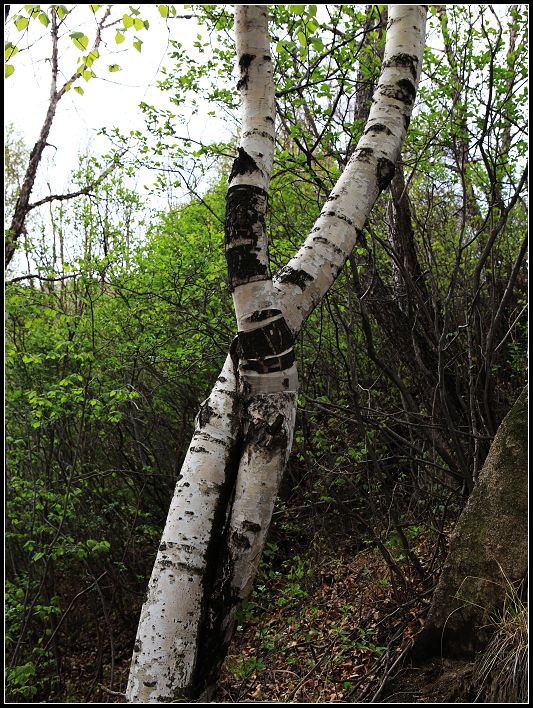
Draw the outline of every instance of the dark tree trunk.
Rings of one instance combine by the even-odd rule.
[[[517,584],[525,580],[527,569],[527,451],[528,447],[527,406],[527,388],[525,388],[499,427],[475,487],[460,517],[452,537],[449,552],[432,603],[424,629],[415,649],[417,655],[469,655],[483,648],[490,638],[490,618],[503,604],[510,583]]]

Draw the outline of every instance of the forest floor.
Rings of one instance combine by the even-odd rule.
[[[345,536],[333,540],[319,534],[300,546],[291,544],[291,553],[283,552],[283,542],[275,543],[276,532],[270,536],[252,595],[239,612],[236,636],[224,665],[215,701],[222,703],[257,702],[309,703],[396,702],[465,702],[472,698],[468,687],[472,664],[432,658],[424,664],[411,665],[408,652],[422,627],[433,587],[433,580],[421,580],[400,555],[395,555],[403,580],[391,571],[383,556],[373,544],[353,547]],[[90,702],[123,702],[119,695],[113,695],[101,687],[110,687],[119,693],[125,689],[131,655],[132,634],[139,608],[131,606],[132,625],[115,634],[113,652],[113,680],[110,662],[104,658],[97,676],[95,672],[94,638],[86,637],[76,656],[64,668],[63,695],[78,701],[79,686],[87,687],[89,676],[93,677],[91,695],[83,697]],[[430,544],[421,536],[417,541],[416,553],[423,566],[430,563]]]

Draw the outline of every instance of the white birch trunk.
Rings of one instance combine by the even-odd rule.
[[[270,521],[278,488],[292,442],[296,407],[297,379],[292,346],[295,334],[337,276],[350,253],[377,197],[390,182],[410,117],[420,73],[427,6],[391,6],[382,72],[365,132],[302,249],[273,279],[270,275],[264,215],[274,147],[274,100],[265,6],[236,6],[236,30],[243,112],[242,139],[230,178],[226,224],[226,251],[238,329],[238,381],[230,356],[209,399],[203,405],[171,507],[141,616],[127,691],[128,702],[167,702],[197,694],[212,683],[232,633],[236,604],[250,592]],[[243,431],[236,483],[232,454]],[[223,531],[228,545],[225,549],[215,548]],[[222,644],[209,666],[214,641]],[[236,492],[230,509],[229,491],[234,483]],[[246,413],[241,420],[240,403]]]
[[[265,221],[267,194],[275,147],[275,100],[271,66],[266,8],[259,6],[238,6],[235,10],[238,63],[241,69],[240,87],[242,99],[242,136],[230,183],[226,221],[227,255],[238,243],[245,256],[245,264],[252,263],[251,253],[265,268],[251,279],[245,268],[240,272],[235,258],[228,256],[228,266],[237,322],[240,351],[239,375],[244,409],[244,440],[228,527],[227,546],[218,582],[230,586],[221,589],[224,599],[217,622],[220,645],[207,672],[207,688],[209,692],[210,676],[214,680],[232,635],[236,608],[250,592],[264,545],[281,479],[291,448],[295,423],[298,382],[293,350],[293,338],[281,311],[278,295],[274,289],[270,272]],[[233,205],[235,191],[241,201],[237,209],[246,210],[249,217],[237,214]],[[244,245],[241,234],[251,240]]]
[[[391,5],[389,9],[389,17],[382,70],[365,130],[352,156],[334,188],[310,234],[297,254],[274,277],[274,285],[284,305],[284,315],[292,331],[298,332],[306,318],[327,291],[339,273],[352,250],[378,196],[390,184],[410,119],[420,75],[425,41],[426,5]]]
[[[202,404],[196,423],[196,428],[186,456],[170,507],[139,623],[126,694],[128,701],[142,703],[156,703],[173,701],[182,691],[185,695],[192,679],[197,656],[197,638],[204,609],[204,585],[211,544],[217,540],[213,536],[216,517],[225,514],[225,508],[220,509],[221,502],[229,493],[232,457],[238,432],[236,384],[233,362],[229,354],[210,397]],[[223,517],[217,526],[222,527]]]

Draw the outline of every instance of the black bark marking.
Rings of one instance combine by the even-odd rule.
[[[395,171],[395,167],[394,163],[390,160],[386,158],[379,158],[377,165],[377,177],[378,185],[380,192],[387,188],[392,180],[394,176]]]
[[[197,452],[204,453],[208,453],[208,451],[206,448],[199,446],[191,446],[190,449],[191,452]]]
[[[234,246],[226,252],[226,257],[230,282],[230,290],[232,291],[239,285],[252,281],[265,280],[270,277],[268,266],[261,262],[257,256],[257,252],[252,251],[249,245]]]
[[[265,120],[270,122],[273,123],[274,123],[274,118],[270,116],[267,116],[266,115]]]
[[[284,420],[284,416],[280,414],[279,414],[271,425],[267,427],[268,432],[270,435],[274,435],[278,433],[281,428],[282,425]]]
[[[239,147],[238,150],[238,155],[235,159],[228,180],[231,183],[235,176],[240,175],[253,173],[255,171],[259,169],[255,161],[243,148]]]
[[[251,544],[247,537],[243,534],[240,534],[236,532],[233,535],[233,541],[234,545],[238,547],[238,548],[247,549],[251,548]]]
[[[403,115],[405,131],[406,130],[407,130],[409,126],[411,118],[409,117],[411,116]]]
[[[364,132],[365,136],[370,131],[380,134],[378,133],[384,133],[391,136],[392,132],[388,127],[383,124],[379,123],[375,123],[366,128]]]
[[[245,53],[240,57],[239,62],[239,66],[242,72],[243,71],[247,71],[253,60],[256,56],[256,55]]]
[[[243,138],[255,135],[258,135],[274,143],[275,143],[275,137],[270,133],[257,129],[252,129],[252,130],[244,132],[242,135]]]
[[[417,74],[417,69],[419,60],[417,56],[404,53],[400,53],[393,56],[389,59],[383,64],[383,68],[396,67],[407,67],[409,68],[414,79],[416,80]]]
[[[322,236],[314,236],[313,239],[314,242],[322,243],[332,248],[335,254],[340,255],[344,252],[330,240]]]
[[[239,60],[239,65],[241,72],[241,77],[237,83],[237,89],[247,89],[248,85],[248,70],[252,62],[256,55],[246,53],[241,56]]]
[[[292,347],[293,342],[293,338],[290,330],[284,319],[280,318],[258,329],[248,332],[238,332],[239,341],[243,358],[249,360],[278,355]]]
[[[381,86],[381,94],[386,97],[396,100],[408,106],[412,105],[416,91],[413,83],[407,79],[403,79],[392,85]]]
[[[226,256],[231,291],[240,284],[270,278],[269,266],[257,257],[261,252],[261,240],[266,239],[266,232],[265,215],[267,203],[267,194],[263,189],[250,185],[235,185],[228,190],[226,201],[225,235],[226,245]],[[246,170],[247,158],[254,162],[243,149],[239,148],[241,155],[234,163],[234,171],[237,164],[241,159],[239,170],[242,175]],[[245,241],[245,244],[232,245],[240,241]]]
[[[242,364],[242,369],[246,371],[254,371],[261,374],[265,374],[283,371],[291,367],[295,360],[295,356],[293,350],[280,357],[267,357],[261,360],[255,360],[247,361]]]
[[[285,419],[280,413],[269,427],[260,421],[255,423],[251,423],[246,434],[245,439],[247,443],[259,444],[263,448],[270,451],[286,449],[288,440],[286,430],[283,424]]]
[[[399,87],[401,87],[404,92],[409,99],[410,103],[413,103],[416,95],[416,89],[414,83],[408,79],[402,79],[397,82]]]
[[[328,212],[323,212],[321,216],[325,216],[334,217],[339,219],[345,222],[351,226],[353,226],[353,221],[343,214],[333,211],[326,211]]]
[[[302,269],[295,269],[290,266],[283,266],[278,273],[277,280],[281,283],[287,282],[298,286],[303,291],[305,290],[307,282],[315,280],[312,276]]]
[[[365,162],[370,163],[372,155],[373,155],[374,151],[372,148],[364,147],[357,150],[354,155],[356,160]]]
[[[259,532],[261,529],[261,525],[250,521],[247,520],[243,521],[242,526],[244,530],[249,531],[255,533]]]
[[[211,418],[216,415],[215,411],[209,404],[208,398],[200,407],[199,415],[198,418],[200,427],[202,428],[210,422]]]
[[[274,317],[282,315],[281,311],[277,309],[263,309],[265,310],[254,311],[248,320],[251,322],[257,322]]]

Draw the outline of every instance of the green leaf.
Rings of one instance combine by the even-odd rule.
[[[87,70],[82,72],[82,76],[84,80],[88,82],[90,79],[95,77],[95,73],[89,70]]]
[[[79,95],[83,95],[84,93],[84,92],[83,88],[79,87],[80,86],[75,86],[74,89]]]
[[[134,25],[134,21],[132,17],[126,14],[124,14],[122,18],[123,22],[125,28],[129,28],[133,26]]]
[[[160,15],[164,18],[167,18],[169,15],[169,9],[167,5],[159,5],[158,7]]]
[[[103,6],[101,5],[92,4],[88,6],[90,7],[90,8],[94,15],[95,13]]]
[[[31,18],[35,17],[41,10],[39,5],[25,5],[24,7],[25,9],[28,13],[30,17]]]
[[[45,553],[43,552],[36,552],[33,557],[33,561],[35,561],[39,560],[44,557]]]
[[[112,64],[108,66],[108,71],[112,73],[117,72],[121,70],[121,67],[117,64]]]
[[[305,32],[299,31],[297,35],[299,41],[301,46],[304,47],[308,46],[307,45],[307,39],[304,33]]]
[[[14,66],[9,64],[6,64],[5,67],[5,78],[7,78],[13,74],[15,69],[14,70]]]
[[[66,17],[69,12],[65,5],[59,5],[56,9],[57,14],[60,20],[62,20]]]
[[[133,42],[133,46],[137,49],[137,51],[141,52],[143,42],[137,38],[136,41]]]
[[[137,17],[134,21],[134,26],[136,30],[140,30],[144,28],[144,22],[142,19],[138,18]]]
[[[295,13],[296,15],[301,16],[305,11],[305,5],[290,5],[289,7],[291,11]]]
[[[16,27],[19,32],[24,30],[28,25],[28,19],[24,17],[20,16],[16,16],[18,17],[15,17],[14,22]]]
[[[87,36],[80,32],[75,32],[70,34],[71,39],[76,47],[83,50],[87,49],[88,43],[89,41]]]
[[[46,13],[42,12],[41,12],[38,17],[39,21],[46,27],[49,25],[49,19]]]
[[[115,40],[117,44],[121,44],[125,39],[125,35],[120,32],[117,31],[116,35],[115,36]]]
[[[13,57],[19,51],[17,47],[15,46],[10,42],[6,42],[5,45],[5,61],[7,61]]]

